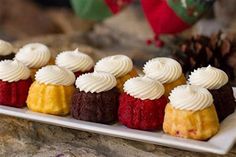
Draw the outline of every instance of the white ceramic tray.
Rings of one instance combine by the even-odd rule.
[[[170,136],[165,134],[161,131],[152,132],[135,130],[133,129],[129,129],[119,124],[110,125],[106,125],[88,122],[76,120],[69,117],[61,117],[44,114],[32,112],[27,109],[19,109],[10,107],[2,106],[0,104],[0,114],[2,114],[16,117],[49,124],[80,130],[117,137],[139,141],[160,145],[175,148],[199,152],[207,152],[219,154],[225,154],[231,149],[234,144],[236,140],[236,111],[221,123],[221,127],[219,133],[207,141],[199,141],[179,138]],[[234,88],[234,94],[236,98],[236,88]]]

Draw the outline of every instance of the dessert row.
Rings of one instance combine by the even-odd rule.
[[[111,124],[118,121],[122,124],[130,128],[144,130],[155,130],[162,129],[166,133],[174,136],[200,140],[205,140],[215,135],[218,131],[220,126],[219,123],[235,111],[236,104],[231,85],[229,83],[227,74],[221,70],[210,66],[206,67],[201,67],[193,71],[186,80],[179,63],[171,58],[160,57],[149,60],[143,67],[144,76],[138,76],[131,59],[124,55],[117,55],[106,57],[95,63],[91,57],[81,52],[77,49],[73,51],[67,51],[59,53],[55,60],[51,59],[51,53],[48,47],[39,43],[33,43],[25,45],[15,54],[11,52],[13,49],[11,44],[0,40],[0,57],[2,57],[0,63],[0,104],[19,108],[27,106],[32,111],[61,116],[71,114],[73,118],[86,121],[107,124]],[[12,57],[4,58],[12,53]]]

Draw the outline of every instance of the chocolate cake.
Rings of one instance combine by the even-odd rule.
[[[10,60],[14,58],[15,57],[14,48],[12,44],[7,41],[1,40],[0,38],[0,61],[5,60]]]
[[[189,75],[189,79],[188,80],[189,84],[203,87],[207,89],[211,92],[212,95],[214,100],[213,104],[215,105],[218,116],[219,121],[222,121],[228,116],[235,111],[236,104],[235,99],[233,93],[232,87],[229,81],[229,77],[227,75],[224,71],[209,65],[209,66],[196,69]]]
[[[111,90],[99,93],[94,93],[81,91],[77,89],[72,98],[72,106],[71,110],[72,116],[76,119],[106,124],[111,123],[117,120],[118,100],[119,96],[118,91],[116,88],[111,89]]]
[[[223,86],[219,89],[217,89],[209,90],[212,95],[214,99],[214,105],[215,105],[218,116],[220,122],[224,120],[224,119],[235,111],[236,104],[235,99],[233,93],[232,87],[231,87],[230,83],[227,83],[227,84]],[[227,102],[227,104],[224,103]]]
[[[15,53],[12,52],[11,54],[5,56],[1,55],[0,56],[0,61],[5,60],[10,60],[14,58],[15,57]]]

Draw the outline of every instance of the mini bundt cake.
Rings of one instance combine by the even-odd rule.
[[[21,62],[27,66],[29,68],[30,68],[32,80],[36,79],[34,78],[36,73],[40,68],[49,64],[51,63],[49,62],[53,62],[53,59],[51,57],[51,53],[49,49],[46,45],[39,43],[31,43],[22,47],[16,54],[15,59]]]
[[[33,111],[38,112],[55,115],[59,115],[63,116],[68,114],[70,112],[71,100],[72,95],[74,91],[74,86],[73,86],[75,79],[75,78],[74,74],[70,71],[66,69],[53,65],[49,65],[40,69],[36,74],[34,83],[32,84],[30,88],[29,93],[27,100],[27,105],[29,109]]]
[[[115,122],[117,119],[118,105],[119,93],[116,87],[116,83],[117,83],[115,78],[112,74],[103,72],[93,72],[95,73],[90,73],[84,74],[77,78],[76,83],[76,88],[77,88],[73,95],[72,100],[72,109],[71,107],[72,116],[76,119],[87,121],[100,123],[107,124]]]
[[[56,61],[55,61],[58,66],[66,68],[74,72],[75,76],[78,77],[82,74],[86,73],[93,72],[94,62],[92,58],[86,54],[85,54],[81,52],[77,49],[73,51],[66,51],[59,53],[57,57],[56,56]]]
[[[14,48],[13,47],[9,42],[2,40],[0,40],[0,61],[5,60],[10,60],[14,58],[15,57],[15,53],[13,51]]]
[[[235,99],[233,93],[232,87],[230,84],[227,74],[223,71],[217,68],[215,68],[209,65],[208,67],[203,67],[193,71],[190,75],[188,80],[190,84],[195,85],[197,85],[208,89],[212,95],[214,100],[214,105],[215,105],[219,120],[222,121],[228,116],[234,112],[235,110],[236,104]]]
[[[0,62],[0,104],[3,105],[15,107],[22,107],[26,106],[26,100],[28,93],[29,88],[32,82],[31,78],[30,77],[30,70],[23,64],[15,60],[16,61],[9,60],[5,60]]]
[[[165,96],[168,97],[171,91],[171,90],[180,85],[182,85],[186,83],[186,80],[184,75],[182,72],[182,68],[180,64],[176,61],[174,59],[162,57],[158,57],[150,60],[145,64],[143,70],[146,76],[158,81],[159,81],[164,85],[165,89]]]
[[[94,70],[100,72],[107,72],[112,74],[116,77],[117,81],[117,87],[122,94],[123,90],[123,86],[125,82],[129,79],[138,75],[136,70],[134,69],[132,60],[127,56],[123,55],[113,55],[115,56],[110,56],[103,58],[99,61],[96,64]]]
[[[216,134],[219,130],[219,123],[216,111],[213,102],[213,97],[207,89],[197,86],[187,85],[183,85],[177,87],[173,89],[169,97],[170,102],[166,105],[163,127],[164,132],[173,136],[174,136],[199,140],[206,140],[210,138]]]
[[[121,123],[130,128],[133,128],[143,130],[153,130],[162,128],[163,121],[164,117],[164,111],[167,103],[167,99],[164,95],[164,89],[163,85],[159,82],[151,79],[147,77],[136,77],[128,80],[124,85],[124,93],[120,94],[119,109],[118,115],[120,123]]]

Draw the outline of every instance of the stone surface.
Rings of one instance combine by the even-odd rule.
[[[183,157],[187,156],[192,157],[203,157],[201,156],[213,157],[218,156],[213,154],[196,153],[174,149],[169,148],[145,143],[132,141],[119,138],[117,138],[75,130],[48,125],[10,117],[6,116],[1,116],[0,131],[0,156],[7,157],[24,157],[28,156],[37,157],[111,157],[109,156],[116,157],[141,157],[145,156],[152,157],[156,156],[163,157],[172,157],[174,156]],[[236,147],[234,147],[228,155],[225,155],[225,157],[234,157],[236,154]]]
[[[214,157],[218,155],[203,153],[197,153],[179,150],[155,145],[118,138],[96,134],[70,129],[19,119],[2,115],[0,115],[1,120],[0,127],[0,156],[3,157],[60,157],[137,157],[152,157],[156,156],[161,157],[186,157],[184,156],[193,157],[203,157],[201,156]],[[130,56],[134,59],[136,66],[141,67],[145,61],[155,56],[161,55],[163,52],[158,53],[158,50],[147,47],[142,47],[140,41],[136,41],[137,47],[134,48],[134,41],[130,41],[125,35],[121,34],[118,35],[114,33],[110,34],[108,28],[108,34],[101,36],[96,31],[91,34],[73,34],[69,35],[47,36],[32,39],[15,43],[16,47],[20,47],[24,44],[30,42],[41,42],[47,44],[51,49],[55,56],[57,52],[70,49],[74,49],[78,47],[82,51],[88,53],[96,60],[104,56],[122,52]],[[236,145],[229,153],[223,157],[236,157]],[[100,47],[95,44],[99,40],[107,41],[108,44],[100,43]],[[121,39],[126,42],[118,42],[117,38]],[[85,45],[85,44],[94,46],[94,48]],[[142,55],[144,51],[146,54]]]

